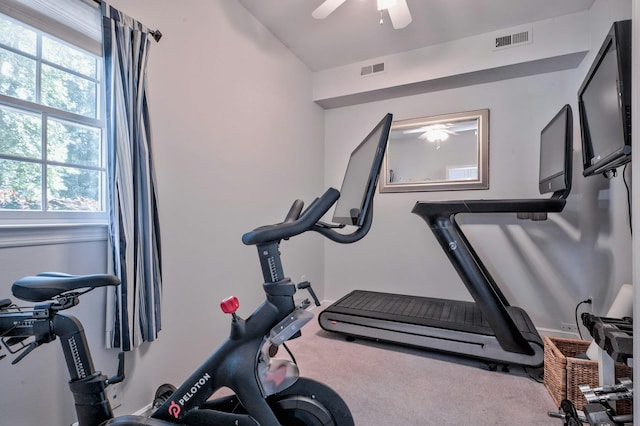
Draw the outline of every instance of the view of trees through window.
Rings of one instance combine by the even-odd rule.
[[[100,85],[100,58],[56,39],[0,14],[0,210],[61,211],[104,211],[105,168]]]

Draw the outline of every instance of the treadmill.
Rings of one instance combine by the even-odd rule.
[[[412,210],[426,222],[475,301],[471,302],[358,290],[353,291],[331,305],[319,315],[320,326],[327,331],[341,333],[351,337],[359,337],[464,356],[494,363],[538,367],[544,363],[544,348],[542,340],[527,313],[519,307],[511,306],[456,222],[456,215],[463,213],[516,213],[519,219],[545,220],[548,213],[562,212],[571,188],[572,162],[572,109],[566,104],[541,132],[539,190],[541,194],[552,193],[551,198],[499,200],[466,200],[417,202]]]

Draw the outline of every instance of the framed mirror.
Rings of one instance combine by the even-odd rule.
[[[393,122],[390,133],[381,175],[380,192],[401,192],[424,191],[489,189],[488,151],[489,145],[489,109],[478,110],[405,120]]]

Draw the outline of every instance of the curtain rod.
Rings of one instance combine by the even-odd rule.
[[[159,42],[162,36],[162,33],[159,31],[161,30],[154,30],[149,32],[152,35],[156,42]],[[102,0],[92,0],[99,5],[101,5],[103,4]]]

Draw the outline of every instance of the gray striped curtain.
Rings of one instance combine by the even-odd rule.
[[[162,290],[161,269],[160,234],[157,209],[156,186],[152,157],[148,105],[146,93],[146,70],[148,54],[152,33],[143,25],[103,2],[103,43],[107,107],[108,173],[109,247],[109,266],[114,274],[120,278],[121,284],[107,297],[107,347],[116,347],[127,352],[143,342],[155,340],[161,327],[161,294]]]

